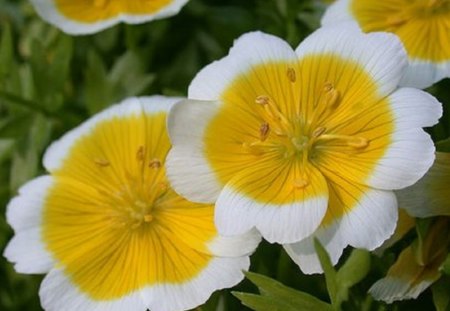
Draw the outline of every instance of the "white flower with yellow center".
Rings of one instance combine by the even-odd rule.
[[[180,10],[189,0],[75,0],[31,0],[31,2],[40,16],[45,20],[67,33],[76,35],[91,34],[108,28],[121,22],[132,24],[138,24],[154,20],[163,18],[177,14]]]
[[[407,62],[403,47],[394,35],[386,33],[363,34],[357,27],[344,25],[320,29],[303,41],[295,51],[285,42],[273,36],[257,32],[246,34],[236,41],[228,56],[204,68],[190,84],[188,100],[182,101],[171,109],[168,120],[169,135],[173,146],[168,156],[167,168],[169,180],[176,191],[193,202],[215,203],[215,224],[222,235],[241,234],[256,227],[268,241],[282,243],[304,272],[310,273],[322,271],[312,244],[315,235],[327,249],[335,264],[347,245],[371,250],[377,247],[394,232],[397,218],[397,203],[393,191],[413,184],[428,170],[434,159],[434,144],[421,127],[435,125],[442,112],[441,104],[430,95],[418,89],[397,87]]]
[[[364,32],[384,31],[396,34],[403,43],[408,55],[410,64],[400,85],[425,88],[442,79],[450,76],[450,0],[338,0],[328,8],[322,20],[323,26],[334,25],[339,22],[356,21]]]
[[[237,284],[243,277],[242,271],[249,268],[248,254],[253,251],[260,239],[258,234],[252,233],[238,237],[220,237],[213,222],[213,205],[192,203],[177,195],[168,184],[165,174],[165,158],[170,146],[166,130],[166,113],[177,99],[160,97],[129,99],[100,113],[67,134],[49,148],[44,157],[44,165],[51,174],[34,179],[21,188],[18,196],[8,204],[7,219],[15,231],[15,235],[7,247],[4,254],[20,273],[48,273],[41,284],[40,295],[43,308],[47,310],[120,311],[126,310],[157,311],[191,309],[206,301],[213,291]]]

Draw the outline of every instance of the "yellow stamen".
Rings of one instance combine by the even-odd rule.
[[[347,145],[353,148],[358,149],[363,149],[369,146],[370,141],[367,139],[363,137],[346,135],[332,134],[326,134],[324,135],[319,136],[321,137],[317,137],[317,141],[336,140],[345,142]]]
[[[103,159],[98,158],[94,159],[95,164],[96,164],[101,167],[106,167],[110,166],[110,162],[109,161],[104,159]]]
[[[326,130],[326,128],[324,127],[320,127],[316,128],[311,134],[312,138],[316,138],[322,135]]]
[[[289,80],[291,83],[295,83],[296,81],[296,74],[295,69],[294,69],[290,67],[289,67],[287,71],[287,76]]]
[[[301,178],[297,178],[294,182],[294,188],[297,189],[303,189],[308,186],[310,182],[309,181],[308,179]]]
[[[156,159],[152,159],[149,163],[149,167],[154,169],[158,169],[161,168],[162,165],[160,160],[155,158]]]
[[[151,214],[148,214],[144,215],[144,221],[147,223],[151,222],[153,220],[153,216]]]
[[[257,97],[256,96],[255,103],[256,103],[260,105],[268,105],[270,100],[271,99],[267,96],[265,95],[261,95]]]
[[[363,149],[369,146],[369,140],[363,137],[353,137],[353,138],[348,140],[347,143],[347,145],[357,149]]]
[[[328,82],[324,84],[325,99],[325,103],[328,107],[333,108],[334,108],[337,106],[339,99],[340,95],[339,91],[334,88],[333,84],[332,84]]]
[[[260,139],[262,142],[266,140],[270,133],[270,127],[268,123],[263,123],[260,127]]]
[[[138,149],[137,153],[136,154],[136,159],[140,162],[144,161],[145,157],[145,150],[144,146],[140,146]]]

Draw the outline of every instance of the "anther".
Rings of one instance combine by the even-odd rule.
[[[262,142],[266,140],[269,135],[270,131],[270,127],[268,123],[263,123],[260,127],[260,139]]]
[[[302,178],[296,178],[298,179],[294,180],[294,188],[299,189],[303,189],[309,185],[309,180]]]
[[[138,150],[136,154],[136,159],[141,162],[144,161],[145,157],[145,150],[144,146],[140,146],[138,149]]]
[[[254,143],[250,143],[244,142],[242,145],[243,148],[248,152],[254,155],[258,156],[264,153],[261,147]]]
[[[259,95],[261,96],[257,96],[255,100],[255,103],[261,105],[265,105],[269,104],[270,98],[268,96],[264,95]]]
[[[316,128],[311,134],[312,138],[316,138],[322,135],[326,130],[326,128],[324,127],[320,127]]]
[[[144,221],[147,223],[151,222],[153,220],[153,216],[149,214],[145,214],[147,215],[144,215]]]
[[[370,143],[369,140],[363,137],[353,137],[353,138],[348,140],[347,143],[348,146],[358,149],[363,149],[367,147],[368,147],[369,143]]]
[[[290,67],[287,70],[287,76],[289,80],[291,83],[295,83],[296,81],[296,74],[295,69],[294,69]]]
[[[325,102],[327,106],[331,108],[335,108],[337,106],[339,99],[339,91],[334,88],[333,84],[332,84],[328,82],[324,85],[325,98]]]
[[[407,18],[406,18],[402,16],[389,16],[386,20],[386,24],[389,26],[396,27],[400,26],[407,22]]]
[[[94,163],[101,167],[106,167],[110,166],[110,162],[109,161],[104,159],[96,158],[95,160],[94,158]]]
[[[155,169],[159,169],[162,165],[160,160],[156,158],[152,159],[149,163],[149,167]]]

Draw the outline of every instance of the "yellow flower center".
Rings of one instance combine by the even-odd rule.
[[[377,84],[359,64],[332,54],[307,56],[298,63],[274,62],[255,66],[235,78],[226,89],[220,98],[223,103],[218,113],[211,121],[205,132],[205,155],[220,181],[225,185],[233,179],[233,189],[261,203],[283,204],[306,200],[321,195],[326,195],[327,187],[319,175],[327,177],[337,174],[343,178],[363,183],[371,174],[373,169],[389,145],[393,122],[388,101],[379,95]],[[349,207],[359,199],[354,196],[349,198]],[[353,160],[358,161],[358,165],[353,165]],[[334,211],[335,216],[341,212]]]

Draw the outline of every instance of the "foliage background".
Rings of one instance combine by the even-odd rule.
[[[45,23],[37,16],[28,1],[12,0],[0,0],[0,251],[4,248],[12,233],[4,218],[6,204],[24,182],[44,172],[41,162],[43,152],[50,142],[98,111],[128,96],[157,94],[172,95],[185,95],[190,81],[203,66],[225,55],[235,38],[248,31],[259,30],[282,37],[295,47],[306,36],[318,27],[325,4],[312,0],[192,0],[174,17],[137,26],[119,25],[95,35],[71,38]],[[397,303],[390,305],[373,301],[366,293],[369,287],[384,275],[402,248],[415,237],[413,231],[381,257],[371,255],[370,260],[356,263],[355,272],[361,274],[361,281],[350,289],[348,301],[343,304],[343,310],[434,310],[431,290],[427,291],[416,300]],[[284,284],[311,294],[325,301],[330,301],[324,276],[304,276],[279,245],[264,243],[252,257],[252,270],[276,279]],[[0,310],[41,310],[37,291],[42,277],[16,274],[10,263],[0,256]],[[230,290],[215,293],[202,310],[248,310],[232,295]],[[446,113],[440,123],[431,130],[435,141],[447,138],[449,133],[450,116]],[[449,81],[442,81],[429,90],[443,102],[450,102]],[[246,280],[234,290],[257,293],[256,287]],[[268,304],[265,310],[282,310]],[[342,263],[349,256],[350,250],[346,250]]]

